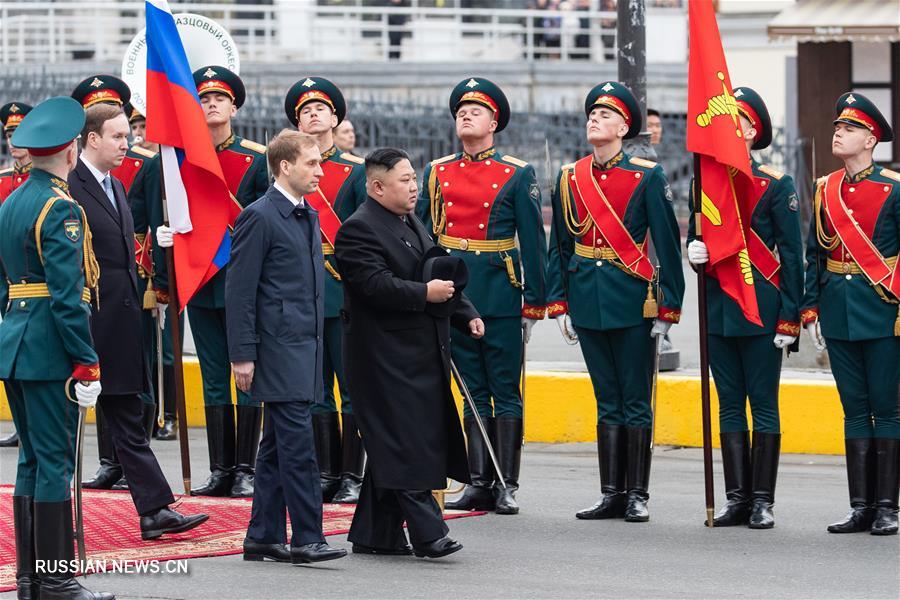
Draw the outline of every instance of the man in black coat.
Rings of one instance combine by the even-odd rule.
[[[450,324],[480,339],[485,327],[471,303],[454,289],[453,281],[434,279],[423,283],[421,260],[434,245],[422,224],[413,214],[417,195],[416,175],[405,152],[396,149],[379,149],[366,158],[368,200],[341,226],[336,239],[336,256],[345,286],[344,331],[344,362],[359,427],[369,459],[358,504],[348,539],[354,543],[353,552],[377,554],[414,554],[437,558],[460,550],[463,546],[451,539],[431,490],[446,488],[447,476],[464,483],[469,481],[466,451],[458,414],[450,390]],[[430,309],[451,300],[458,304],[452,313]],[[402,525],[406,520],[413,548],[408,547]]]
[[[314,192],[323,173],[316,138],[294,131],[284,130],[268,145],[267,160],[276,181],[262,197],[245,208],[236,221],[225,291],[228,350],[237,387],[264,404],[264,431],[257,458],[251,519],[243,546],[245,560],[272,560],[297,564],[337,559],[346,555],[346,550],[332,548],[325,542],[322,529],[322,492],[314,445],[310,407],[322,398],[322,376],[324,312],[324,261],[317,213],[303,199],[305,195]],[[293,535],[287,547],[285,509],[290,513]]]
[[[91,319],[92,338],[103,369],[103,388],[98,403],[123,470],[138,514],[143,539],[155,539],[166,533],[177,533],[192,529],[209,518],[204,514],[185,516],[167,507],[175,501],[171,490],[151,449],[142,418],[143,409],[140,397],[149,387],[148,367],[144,359],[141,317],[142,304],[138,292],[134,254],[134,227],[123,184],[109,172],[121,163],[125,155],[130,128],[121,106],[98,104],[87,109],[85,124],[81,135],[84,148],[75,168],[68,177],[69,193],[84,209],[93,237],[93,246],[100,272],[98,305],[94,307]]]

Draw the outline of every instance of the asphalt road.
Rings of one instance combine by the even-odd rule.
[[[633,525],[622,521],[577,522],[573,512],[596,501],[599,485],[593,444],[528,445],[524,454],[519,498],[523,509],[519,516],[488,516],[450,521],[451,535],[464,544],[464,550],[443,560],[354,556],[315,567],[243,562],[239,556],[190,560],[187,575],[92,575],[86,580],[92,589],[113,591],[121,598],[276,599],[293,598],[900,598],[900,537],[880,538],[866,534],[833,535],[825,533],[825,525],[845,515],[847,500],[842,457],[788,455],[783,458],[778,481],[775,530],[759,531],[740,528],[704,529],[704,503],[701,453],[696,449],[657,448],[651,480],[651,522]],[[179,478],[176,442],[152,443],[174,487]],[[197,480],[205,473],[205,445],[201,429],[191,432],[194,475]],[[14,480],[15,450],[0,450],[0,478],[4,484]],[[86,473],[92,471],[95,452],[93,431],[88,432]],[[721,468],[716,463],[716,491],[722,503]],[[349,548],[344,536],[329,537],[331,544]]]

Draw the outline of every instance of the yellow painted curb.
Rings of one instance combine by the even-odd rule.
[[[589,374],[546,371],[528,372],[525,405],[525,437],[528,442],[587,442],[596,440],[596,407]],[[782,450],[789,453],[843,454],[843,415],[835,385],[830,381],[792,379],[782,381],[780,395],[781,428],[783,433]],[[656,432],[656,443],[664,445],[702,446],[700,387],[699,377],[666,374],[659,377]],[[195,358],[184,363],[187,402],[188,424],[193,427],[205,426],[199,365]],[[712,388],[713,442],[718,447],[718,405],[714,384]],[[11,420],[7,403],[0,404],[0,419]],[[88,421],[93,422],[92,410]]]

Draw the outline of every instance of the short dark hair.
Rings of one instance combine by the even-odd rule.
[[[647,111],[647,117],[652,116],[661,117],[660,113],[657,109],[648,108]]]
[[[379,148],[369,153],[365,159],[365,167],[367,175],[373,170],[378,169],[389,171],[395,167],[399,162],[405,159],[409,161],[409,156],[405,151],[395,148]]]
[[[98,103],[85,110],[85,123],[82,130],[81,135],[84,144],[88,136],[92,132],[102,136],[103,125],[108,121],[125,114],[121,106],[115,104],[105,103]]]

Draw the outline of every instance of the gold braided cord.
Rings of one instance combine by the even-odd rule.
[[[569,185],[569,170],[563,170],[561,175],[559,187],[560,201],[563,214],[563,219],[567,229],[575,238],[582,238],[593,225],[593,221],[588,213],[584,220],[579,221],[572,203],[571,196],[571,191]]]
[[[440,187],[437,178],[437,169],[432,164],[428,182],[428,188],[430,200],[430,211],[431,215],[433,232],[436,234],[443,232],[446,222],[446,214],[444,209],[442,196],[440,193]]]
[[[92,234],[84,209],[78,205],[82,220],[84,229],[83,244],[83,252],[85,287],[92,290],[96,308],[100,310],[99,282],[100,274],[100,268],[93,249],[92,240]]]
[[[824,225],[822,221],[822,200],[821,195],[825,184],[824,182],[816,186],[816,191],[814,197],[814,212],[815,216],[817,240],[820,246],[827,251],[832,251],[836,249],[840,243],[837,235],[830,236],[826,233]]]

